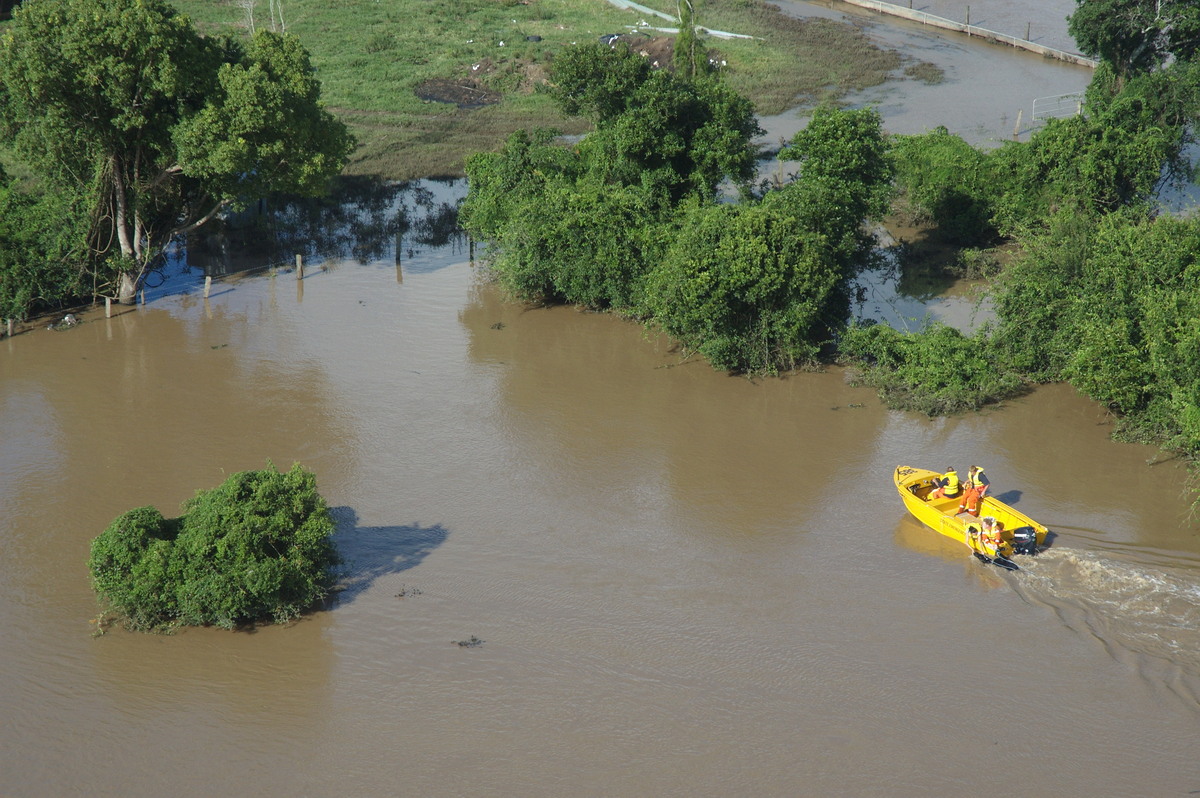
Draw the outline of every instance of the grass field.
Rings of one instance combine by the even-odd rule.
[[[286,31],[300,36],[317,66],[327,105],[350,126],[360,143],[347,172],[399,179],[462,173],[463,160],[470,152],[494,149],[514,129],[544,126],[577,133],[587,129],[583,120],[562,118],[547,96],[535,90],[555,52],[577,43],[594,42],[603,34],[628,33],[632,27],[672,26],[667,20],[614,7],[604,0],[459,0],[453,3],[430,0],[280,0]],[[758,0],[705,0],[697,6],[697,23],[709,28],[751,35],[754,39],[705,39],[723,61],[730,85],[753,100],[760,113],[769,114],[821,99],[835,99],[849,90],[879,84],[889,76],[901,76],[902,58],[897,52],[878,49],[855,26],[826,20],[793,20]],[[250,30],[251,0],[175,0],[203,32]],[[419,98],[414,90],[425,81],[475,79],[477,85],[500,94],[500,102],[472,110]],[[259,2],[252,8],[255,27],[271,27],[270,4]],[[642,4],[672,14],[676,3],[647,0]]]
[[[555,53],[578,43],[595,42],[601,35],[641,30],[662,37],[648,27],[672,27],[667,19],[615,7],[605,0],[233,0],[173,0],[201,32],[247,35],[252,28],[283,29],[298,36],[313,56],[327,106],[349,126],[360,143],[346,172],[396,179],[462,175],[464,157],[475,151],[495,149],[512,130],[542,126],[577,134],[587,129],[585,120],[563,118],[547,95],[537,90]],[[820,19],[795,20],[759,0],[701,0],[696,6],[697,25],[748,35],[753,39],[704,38],[711,54],[721,61],[729,84],[754,102],[759,113],[767,115],[821,100],[835,100],[849,91],[878,84],[891,77],[901,79],[914,68],[898,52],[878,49],[855,25]],[[474,109],[418,97],[417,88],[436,80],[470,83],[500,100]],[[675,0],[642,0],[642,4],[669,14],[676,12]]]

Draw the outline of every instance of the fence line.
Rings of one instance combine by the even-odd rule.
[[[937,28],[960,32],[992,42],[1011,46],[1070,63],[1091,68],[1098,66],[1098,62],[1081,55],[1037,44],[1018,37],[969,25],[969,6],[967,22],[957,22],[917,10],[878,0],[837,0],[844,3],[917,22]]]
[[[1084,101],[1084,92],[1036,98],[1033,101],[1032,121],[1036,121],[1051,118],[1059,118],[1081,114]]]

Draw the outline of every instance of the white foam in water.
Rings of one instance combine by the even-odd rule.
[[[1127,654],[1150,658],[1175,669],[1190,680],[1200,679],[1200,574],[1191,569],[1127,562],[1107,554],[1063,548],[1050,550],[1035,558],[1020,558],[1024,576],[1014,586],[1028,601],[1050,607],[1072,628],[1095,635],[1116,658],[1125,659]]]

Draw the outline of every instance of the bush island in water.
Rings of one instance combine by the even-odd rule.
[[[215,489],[201,491],[183,504],[183,516],[167,519],[154,507],[135,508],[121,515],[92,543],[89,567],[96,592],[133,629],[154,629],[180,625],[214,625],[232,629],[236,624],[271,618],[278,623],[295,617],[328,594],[339,559],[331,538],[334,525],[325,501],[316,490],[315,475],[296,464],[284,474],[269,463],[266,469],[236,473]]]

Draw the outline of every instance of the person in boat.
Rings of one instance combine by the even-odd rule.
[[[956,471],[952,465],[943,476],[935,481],[935,488],[929,495],[930,500],[937,498],[953,498],[959,496],[962,490],[962,486]]]
[[[1003,538],[1004,524],[990,515],[983,519],[980,541],[986,554],[993,557],[1000,556],[1008,557],[1009,552]]]
[[[972,465],[969,470],[958,512],[966,512],[978,518],[980,504],[990,485],[990,482],[980,466]]]

